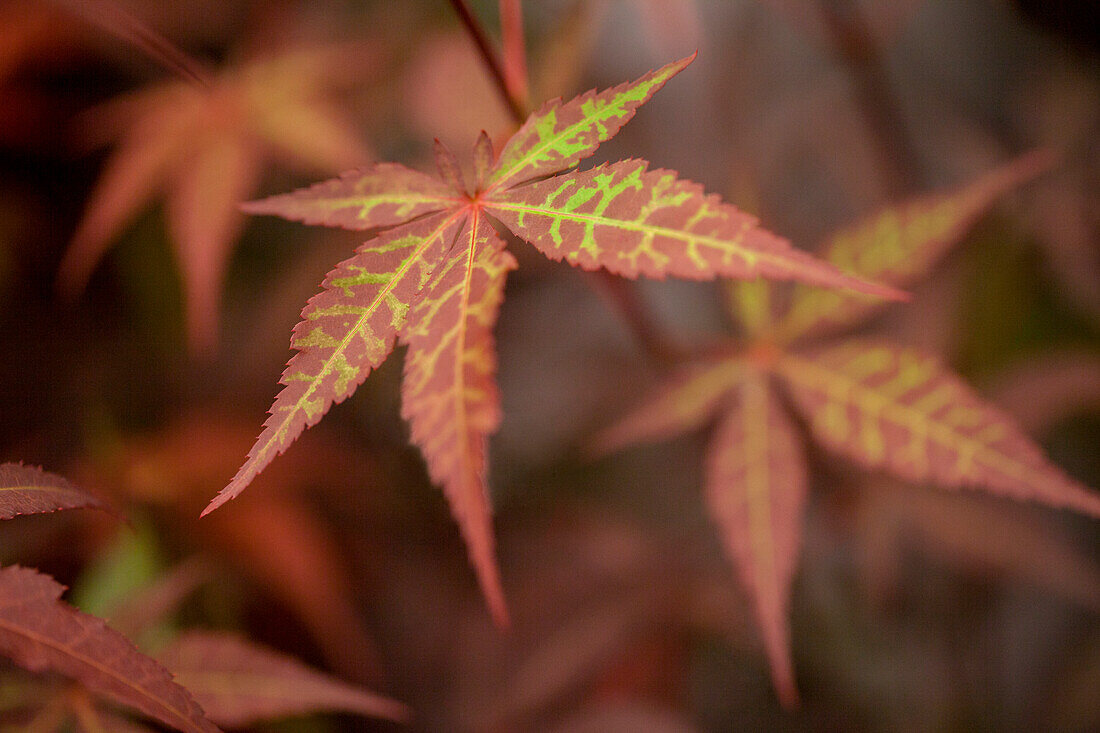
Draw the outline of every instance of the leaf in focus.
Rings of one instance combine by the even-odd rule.
[[[395,163],[380,163],[363,170],[348,171],[340,176],[296,191],[242,204],[240,210],[252,214],[270,214],[311,225],[339,227],[351,230],[363,230],[396,225],[425,214],[449,208],[460,202],[453,191],[437,179]]]
[[[402,415],[410,424],[412,441],[422,449],[432,479],[442,486],[465,539],[491,610],[499,623],[506,623],[507,613],[496,567],[486,480],[487,463],[486,452],[487,436],[496,430],[500,421],[500,399],[495,379],[496,359],[492,331],[503,294],[506,273],[518,266],[482,213],[474,210],[447,259],[437,269],[410,315],[410,325],[401,338],[408,346],[402,390]]]
[[[212,721],[229,728],[244,727],[268,719],[319,712],[350,712],[402,722],[409,718],[409,710],[400,703],[353,686],[315,670],[292,658],[232,635],[222,633],[190,632],[180,637],[160,654],[161,661],[194,696]]]
[[[216,733],[218,729],[206,717],[187,691],[172,680],[172,676],[157,662],[141,653],[122,635],[106,626],[103,620],[80,612],[59,600],[65,588],[47,576],[19,566],[0,568],[0,652],[31,672],[53,671],[77,680],[92,692],[139,711],[173,728],[190,733]]]
[[[64,478],[36,467],[13,463],[0,464],[0,519],[10,519],[18,515],[47,513],[65,509],[82,508],[96,508],[105,509],[106,505],[98,497],[72,484]]]
[[[493,189],[502,190],[536,178],[549,175],[567,169],[593,154],[601,143],[613,137],[634,115],[638,107],[645,103],[672,77],[681,71],[695,59],[694,54],[649,73],[634,81],[599,92],[591,90],[563,104],[560,99],[552,100],[530,116],[504,146],[489,180]]]
[[[815,437],[823,444],[867,466],[884,469],[910,482],[931,482],[943,486],[980,488],[993,493],[1100,516],[1100,495],[1079,484],[1045,459],[1040,448],[1019,431],[1009,417],[980,399],[963,381],[946,370],[936,359],[909,349],[853,339],[803,355],[785,354],[776,367],[801,413],[805,416]]]
[[[280,380],[284,387],[275,400],[261,434],[238,473],[202,513],[208,513],[241,492],[253,478],[308,427],[317,423],[332,405],[345,400],[388,355],[416,297],[452,243],[461,222],[454,215],[436,214],[391,230],[359,247],[355,256],[341,263],[324,279],[322,292],[312,297],[303,312],[303,320],[295,327],[292,346],[300,351],[290,360]]]
[[[829,262],[855,275],[897,287],[906,287],[927,275],[947,251],[961,240],[979,219],[985,215],[998,198],[1050,168],[1054,160],[1048,151],[1039,150],[1024,155],[978,178],[962,188],[949,192],[923,196],[883,210],[836,232],[825,243],[821,256]],[[797,285],[785,318],[777,326],[778,338],[788,341],[807,334],[852,325],[877,310],[884,302],[855,293],[831,291]]]
[[[254,60],[222,72],[206,90],[179,81],[158,85],[109,103],[89,115],[84,133],[90,139],[117,140],[117,148],[106,162],[59,270],[59,287],[71,297],[83,288],[100,259],[131,218],[163,189],[168,203],[168,223],[183,275],[188,336],[192,347],[205,351],[214,345],[221,292],[230,248],[244,220],[235,207],[252,192],[269,161],[278,158],[306,171],[331,171],[366,160],[367,153],[354,126],[326,101],[333,88],[331,68],[341,68],[356,57],[348,47],[304,48]]]
[[[851,288],[877,296],[900,299],[900,292],[845,275],[834,267],[796,249],[786,241],[759,227],[756,219],[704,191],[698,184],[678,179],[671,170],[648,170],[645,160],[627,160],[576,173],[570,173],[494,195],[485,202],[488,210],[519,236],[531,243],[552,260],[565,260],[588,271],[601,267],[621,276],[663,278],[668,276],[707,281],[720,277],[747,279],[759,277],[787,280],[795,279],[821,286]]]
[[[775,276],[899,297],[899,292],[847,276],[756,227],[756,220],[666,171],[648,171],[645,161],[629,161],[525,184],[575,165],[616,133],[663,84],[691,62],[693,55],[607,91],[587,93],[567,103],[553,101],[531,116],[492,162],[492,142],[483,134],[473,148],[478,191],[468,193],[457,162],[442,144],[435,146],[440,181],[395,165],[379,165],[298,191],[245,205],[246,211],[353,229],[385,227],[414,219],[367,242],[324,280],[322,292],[309,301],[291,343],[298,351],[288,366],[265,428],[239,472],[204,511],[204,515],[241,492],[261,469],[331,408],[351,394],[392,349],[395,337],[409,345],[402,409],[434,481],[441,484],[465,538],[491,612],[501,624],[507,617],[493,550],[485,455],[486,441],[500,420],[491,332],[502,295],[505,272],[516,267],[486,218],[490,214],[553,258],[627,275],[682,275],[694,278]]]
[[[796,429],[762,373],[747,369],[737,392],[737,400],[719,420],[709,446],[707,458],[706,499],[711,518],[719,525],[727,552],[752,597],[770,663],[774,685],[782,703],[790,707],[798,702],[790,653],[788,613],[790,593],[799,553],[803,509],[807,493],[806,467]]]

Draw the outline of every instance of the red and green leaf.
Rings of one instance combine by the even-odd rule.
[[[633,116],[638,108],[647,101],[670,79],[694,60],[695,54],[648,73],[635,81],[599,92],[592,90],[563,104],[560,99],[552,100],[530,116],[504,147],[489,178],[489,186],[486,192],[513,187],[526,181],[556,173],[571,167],[593,154],[600,144],[614,136]]]
[[[180,637],[160,654],[161,661],[194,696],[210,719],[225,727],[242,728],[264,720],[317,712],[347,712],[399,721],[407,721],[410,711],[402,704],[340,681],[311,668],[292,658],[231,635],[200,632],[190,632]]]
[[[1074,481],[1045,459],[1041,451],[1004,414],[982,401],[969,387],[934,359],[913,350],[852,339],[805,355],[786,354],[776,365],[816,438],[825,445],[869,467],[882,469],[911,482],[929,482],[949,487],[969,486],[1023,500],[1029,500],[1100,516],[1100,496]]]
[[[923,196],[879,212],[833,234],[826,243],[821,254],[829,262],[854,275],[892,286],[904,288],[926,275],[949,249],[954,246],[1000,197],[1049,168],[1052,162],[1051,154],[1041,150],[1023,156],[954,191]],[[880,307],[884,302],[857,293],[833,291],[798,286],[789,309],[778,327],[778,338],[789,340],[810,333],[854,324]]]
[[[311,225],[321,225],[356,230],[363,230],[397,225],[422,215],[450,208],[463,202],[455,198],[455,192],[438,179],[394,163],[380,163],[366,169],[349,171],[337,178],[317,183],[310,187],[241,205],[243,212],[254,214],[270,214]]]
[[[476,210],[470,217],[447,259],[440,265],[410,316],[410,325],[401,338],[409,347],[405,365],[402,414],[410,423],[412,439],[423,451],[431,478],[443,488],[468,545],[471,557],[495,618],[505,624],[507,615],[494,555],[486,472],[486,437],[497,429],[500,421],[499,393],[495,382],[496,360],[492,331],[503,294],[505,276],[517,264],[482,213]]]
[[[96,496],[75,486],[64,478],[36,467],[13,463],[0,464],[0,519],[10,519],[19,515],[47,513],[72,508],[106,508],[104,503]]]
[[[122,635],[106,626],[104,620],[80,612],[59,600],[64,588],[49,577],[27,568],[12,566],[0,569],[0,653],[32,672],[52,671],[77,680],[92,692],[134,709],[178,730],[190,733],[217,733],[217,727],[205,717],[203,711],[184,688],[174,682],[170,673],[157,662],[141,653]]]
[[[348,397],[389,354],[417,295],[454,240],[462,221],[459,214],[437,214],[391,230],[358,248],[356,255],[337,266],[325,279],[322,292],[311,298],[302,314],[303,320],[295,327],[291,345],[300,351],[290,360],[280,382],[285,386],[276,398],[264,429],[239,472],[202,513],[207,513],[238,494],[274,457],[285,450],[307,427],[317,423],[330,407]]]
[[[762,631],[776,689],[783,704],[792,705],[798,700],[790,654],[788,615],[790,593],[799,553],[803,507],[807,492],[806,467],[795,428],[767,381],[767,375],[746,368],[732,405],[720,418],[708,449],[706,489],[707,504],[711,517],[719,525],[728,554],[751,595]]]
[[[898,291],[848,276],[759,227],[756,219],[704,191],[698,184],[678,179],[670,170],[649,170],[643,160],[627,160],[578,173],[565,174],[494,195],[485,201],[486,208],[514,232],[554,260],[565,260],[588,271],[602,267],[621,276],[663,278],[669,276],[700,280],[720,277],[794,279],[822,286],[850,288],[882,297],[900,298]]]

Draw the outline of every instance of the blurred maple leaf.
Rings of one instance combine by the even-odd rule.
[[[716,421],[707,456],[707,508],[723,534],[727,551],[754,601],[777,691],[782,702],[792,705],[797,699],[789,648],[787,609],[799,549],[801,513],[807,490],[806,466],[798,428],[786,409],[792,403],[819,443],[870,468],[880,468],[908,481],[970,487],[1100,516],[1100,498],[1050,464],[1008,417],[986,404],[934,358],[912,349],[850,337],[831,343],[822,338],[867,319],[881,304],[856,293],[828,291],[796,284],[785,309],[780,309],[768,283],[761,281],[732,284],[727,305],[751,341],[731,356],[690,365],[661,387],[643,406],[595,438],[599,451],[613,450],[639,441],[661,439]],[[1050,166],[1050,157],[1041,152],[1027,155],[954,192],[922,197],[882,211],[834,234],[825,244],[824,258],[854,273],[902,288],[927,273],[950,246],[958,241],[997,197]]]
[[[1028,137],[1061,152],[1065,164],[1040,184],[1030,203],[1030,219],[1044,253],[1046,265],[1058,280],[1060,293],[1067,296],[1096,322],[1100,322],[1100,225],[1100,189],[1097,176],[1100,158],[1100,83],[1072,66],[1056,65],[1037,74],[1022,92],[1018,108],[1021,126]]]
[[[0,465],[0,519],[10,519],[18,515],[46,513],[73,508],[107,508],[102,500],[84,489],[75,486],[64,478],[35,467],[20,464],[6,463]]]
[[[399,721],[407,720],[409,712],[403,705],[344,683],[310,668],[294,659],[231,634],[191,631],[176,639],[158,657],[175,675],[177,680],[193,694],[213,721],[230,728],[244,727],[259,721],[321,711],[349,712]]]
[[[173,681],[170,673],[152,659],[142,654],[122,635],[106,626],[104,620],[82,613],[58,600],[65,588],[48,577],[28,568],[10,566],[0,570],[0,652],[32,671],[55,671],[79,681],[90,690],[141,712],[175,729],[192,733],[215,733],[218,729],[209,721],[187,691]]]
[[[759,226],[757,220],[669,171],[649,168],[645,160],[626,160],[583,171],[569,171],[619,131],[651,96],[694,59],[694,54],[603,92],[592,90],[569,101],[553,100],[531,115],[495,157],[491,140],[484,131],[474,144],[475,187],[469,189],[457,159],[441,142],[436,144],[437,179],[396,164],[382,164],[245,206],[248,212],[358,230],[388,228],[331,271],[303,311],[291,343],[295,349],[262,432],[237,473],[206,509],[204,515],[231,499],[333,405],[347,398],[401,341],[408,346],[401,406],[433,480],[441,485],[459,525],[490,611],[500,625],[508,619],[494,551],[486,475],[488,437],[501,421],[493,331],[508,272],[518,266],[491,222],[491,217],[550,257],[589,270],[602,268],[623,277],[744,278],[760,276],[851,288],[882,297],[902,297],[896,290],[853,278],[799,250]]]
[[[11,701],[17,707],[40,708],[34,720],[43,721],[57,709],[57,728],[70,710],[84,729],[99,730],[109,718],[102,717],[90,692],[138,711],[176,729],[193,733],[217,733],[212,721],[236,727],[260,720],[321,711],[345,711],[397,720],[406,720],[409,711],[401,704],[347,684],[309,668],[299,662],[241,638],[195,631],[176,639],[162,654],[175,675],[138,650],[127,637],[98,617],[80,611],[59,600],[65,588],[34,569],[12,566],[0,569],[0,653],[31,672],[55,672],[78,682],[81,687],[49,686],[32,694],[28,689],[14,691]],[[17,514],[54,512],[63,509],[104,506],[100,500],[59,476],[18,464],[1,464],[0,469],[0,519],[10,519]],[[124,600],[118,610],[120,627],[137,635],[173,612],[203,578],[203,567],[195,562],[183,564],[144,591]],[[331,570],[325,553],[319,555],[307,535],[305,561],[315,563],[314,572]],[[110,730],[141,729],[121,719]],[[308,517],[293,517],[290,526],[304,520],[308,528]],[[181,686],[180,679],[195,687],[193,691]]]
[[[253,193],[267,164],[278,160],[310,173],[338,171],[367,160],[369,154],[354,123],[336,108],[331,99],[337,81],[349,74],[332,70],[369,67],[364,46],[305,47],[253,59],[220,72],[206,87],[179,81],[162,83],[111,101],[87,114],[82,132],[90,141],[115,143],[59,269],[59,287],[71,297],[82,289],[109,245],[131,218],[161,191],[165,197],[167,221],[182,274],[188,339],[193,349],[209,350],[216,342],[218,312],[224,274],[231,247],[244,222],[237,205]]]
[[[1024,360],[1001,373],[989,388],[997,403],[1005,405],[1019,423],[1030,433],[1041,434],[1059,421],[1082,411],[1100,411],[1100,356],[1084,350],[1066,350],[1047,354],[1041,359]]]
[[[977,496],[915,491],[883,476],[861,482],[856,513],[858,525],[855,534],[866,586],[874,596],[888,597],[899,582],[901,560],[910,546],[955,568],[977,574],[1007,577],[1040,587],[1094,611],[1100,610],[1100,568],[1090,557],[1074,549],[1070,536],[1042,517]]]
[[[265,474],[263,495],[242,503],[234,513],[197,518],[210,492],[236,465],[253,438],[252,422],[235,414],[213,410],[195,410],[153,435],[127,442],[118,456],[117,465],[92,465],[87,483],[105,488],[115,487],[127,498],[163,510],[162,519],[188,547],[213,549],[299,618],[332,666],[340,672],[364,680],[380,675],[377,650],[358,615],[346,564],[330,532],[302,497],[302,487],[338,480],[334,468],[339,466],[339,481],[360,484],[371,480],[369,466],[362,458],[349,459],[344,448],[332,445],[322,434],[314,435],[302,451]]]
[[[55,672],[76,681],[92,692],[136,710],[178,730],[194,733],[217,733],[217,728],[209,721],[187,691],[174,682],[170,673],[151,658],[144,655],[123,635],[107,626],[102,619],[83,613],[59,600],[65,588],[48,576],[19,565],[0,568],[0,653],[31,672]],[[10,519],[19,514],[47,513],[72,508],[105,507],[99,499],[57,475],[19,464],[0,464],[0,519]],[[79,717],[78,703],[72,704]]]

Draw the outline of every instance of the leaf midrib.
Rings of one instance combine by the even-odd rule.
[[[598,215],[567,212],[521,204],[513,202],[486,201],[486,208],[583,222],[643,233],[651,233],[655,236],[664,236],[685,241],[692,240],[703,246],[708,246],[715,250],[726,251],[741,258],[749,267],[755,266],[758,261],[766,261],[788,270],[792,267],[787,260],[766,251],[752,250],[744,247],[742,243],[751,226],[743,226],[738,232],[735,239],[728,239],[693,233],[661,226],[610,218]]]
[[[366,321],[373,316],[385,298],[403,279],[413,265],[428,248],[457,218],[465,213],[465,209],[457,209],[443,219],[440,224],[416,249],[395,272],[394,276],[379,292],[367,308],[340,340],[323,364],[322,368],[310,382],[306,390],[298,399],[274,431],[257,456],[257,461],[268,452],[278,439],[283,430],[299,412],[303,411],[303,406],[319,387],[323,380],[331,371],[338,356],[342,355],[353,338],[363,327]]]

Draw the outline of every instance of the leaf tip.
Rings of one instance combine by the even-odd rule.
[[[200,513],[199,518],[203,518],[221,506],[226,500],[221,498],[220,494],[212,500],[209,503]]]
[[[677,75],[695,61],[698,55],[698,48],[693,53],[670,63],[658,70],[651,72],[647,76],[651,78],[657,77],[659,80],[654,92],[665,84],[668,80]]]
[[[669,70],[669,78],[678,74],[695,61],[699,52],[697,48],[693,53],[669,64],[666,68]]]
[[[199,516],[202,518],[206,516],[240,494],[246,486],[235,478],[231,483],[221,490],[209,503],[201,512]]]
[[[272,197],[241,202],[237,205],[238,211],[245,214],[254,215],[265,215],[271,213],[270,204]]]
[[[441,179],[456,192],[462,195],[467,193],[466,182],[456,157],[446,144],[438,138],[434,138],[433,150],[437,169]]]

